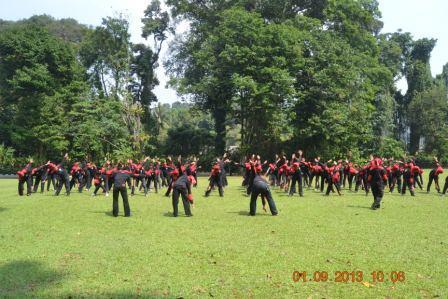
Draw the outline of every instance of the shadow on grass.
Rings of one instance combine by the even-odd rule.
[[[114,217],[112,211],[106,211],[108,212],[100,211],[93,211],[90,213],[101,214],[105,214],[103,215]]]
[[[162,215],[165,217],[174,218],[189,218],[184,214],[182,213],[184,212],[179,213],[177,217],[174,217],[172,212],[166,212]],[[194,218],[194,213],[193,216]]]
[[[228,212],[226,213],[233,214],[237,214],[243,216],[248,216],[249,214],[250,213],[246,210],[242,211],[234,211]]]
[[[0,207],[0,212],[3,212],[7,210],[6,208]]]
[[[228,212],[226,213],[232,214],[236,214],[241,216],[245,216],[248,217],[249,215],[249,211],[247,210],[243,210],[245,211],[234,211]],[[261,211],[257,212],[255,216],[272,216],[270,212],[265,212],[261,210]]]
[[[44,290],[49,288],[65,278],[66,274],[60,272],[49,268],[42,263],[35,261],[25,261],[19,260],[3,264],[5,265],[0,266],[0,295],[7,297],[33,297],[32,294],[40,290]]]
[[[346,207],[352,208],[367,209],[369,209],[370,211],[371,207],[369,206],[357,206],[349,205]]]
[[[166,212],[162,215],[165,217],[167,217],[174,218],[172,213],[170,212]]]

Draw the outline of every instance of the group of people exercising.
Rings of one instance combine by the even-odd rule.
[[[248,156],[243,163],[232,162],[225,153],[213,163],[209,177],[209,184],[205,192],[207,198],[214,189],[218,189],[220,198],[224,196],[224,188],[228,185],[225,168],[228,163],[243,168],[243,184],[250,198],[250,215],[255,215],[257,198],[261,197],[263,209],[267,212],[266,203],[274,216],[278,214],[270,188],[277,187],[292,196],[297,193],[303,197],[305,188],[323,191],[328,196],[332,192],[342,196],[342,188],[348,185],[348,190],[357,192],[360,188],[368,195],[371,189],[374,199],[371,209],[379,209],[386,185],[392,193],[396,188],[398,192],[404,195],[407,189],[413,197],[416,186],[423,188],[423,170],[411,159],[406,162],[371,156],[369,163],[359,164],[344,160],[322,162],[320,157],[307,161],[300,149],[288,159],[285,155],[278,155],[270,162],[261,160],[259,155]],[[87,161],[73,163],[70,169],[68,165],[69,160],[67,153],[58,164],[50,161],[37,167],[33,166],[33,159],[18,173],[18,193],[23,196],[25,183],[27,188],[26,196],[38,191],[40,184],[40,192],[49,191],[52,184],[56,196],[60,195],[63,187],[67,196],[74,187],[80,192],[93,190],[92,196],[97,196],[100,189],[107,197],[111,189],[113,193],[113,215],[118,216],[118,198],[121,193],[126,217],[131,215],[127,193],[129,189],[133,195],[140,190],[146,197],[152,188],[157,192],[163,187],[167,188],[165,195],[169,197],[172,192],[173,216],[178,217],[178,204],[181,196],[186,216],[192,216],[191,209],[194,204],[191,188],[197,186],[198,159],[194,157],[183,162],[180,156],[175,162],[170,156],[166,160],[145,158],[137,162],[130,159],[125,162],[118,162],[114,164],[107,160],[103,165],[99,166]],[[448,188],[448,176],[442,191],[439,185],[439,176],[444,170],[435,157],[434,166],[430,172],[427,187],[429,193],[433,182],[438,193],[445,194]]]

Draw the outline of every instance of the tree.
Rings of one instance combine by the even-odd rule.
[[[440,157],[448,157],[448,136],[447,138],[448,127],[447,123],[448,119],[448,100],[446,87],[442,84],[437,84],[431,88],[421,92],[417,93],[409,107],[409,112],[412,117],[411,124],[418,130],[417,133],[424,138],[424,150],[428,153],[432,153]]]
[[[73,103],[73,98],[64,96],[67,90],[76,90],[80,86],[79,82],[82,81],[83,73],[76,59],[75,53],[71,47],[60,39],[51,35],[46,29],[32,25],[12,25],[0,31],[0,102],[2,138],[7,146],[11,146],[16,149],[18,155],[32,155],[36,154],[41,157],[46,155],[49,148],[55,147],[60,150],[67,148],[68,144],[65,132],[67,125],[63,120]],[[44,134],[56,134],[55,140],[49,142],[50,136]],[[56,107],[58,111],[49,111],[47,107]],[[47,112],[51,112],[51,118],[47,119]]]

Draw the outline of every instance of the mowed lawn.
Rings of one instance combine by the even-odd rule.
[[[224,198],[220,198],[215,190],[209,198],[202,197],[207,181],[203,177],[194,191],[196,205],[191,218],[184,217],[181,203],[179,218],[172,218],[171,199],[152,193],[146,199],[141,193],[130,199],[132,218],[125,218],[120,202],[120,218],[111,217],[112,197],[100,196],[93,198],[87,193],[56,197],[50,193],[18,197],[16,180],[0,180],[0,297],[145,297],[192,298],[196,297],[241,298],[423,298],[448,298],[448,199],[419,191],[416,197],[386,194],[382,207],[379,211],[369,210],[373,196],[366,197],[362,190],[357,194],[344,191],[344,196],[331,195],[326,197],[312,190],[306,190],[304,198],[289,197],[276,189],[273,193],[279,212],[276,218],[263,211],[259,203],[256,217],[248,217],[249,201],[240,185],[241,177],[231,177]],[[306,271],[311,279],[315,271],[327,271],[329,276],[328,282],[293,282],[293,271]],[[364,271],[363,283],[351,281],[344,283],[334,281],[336,271]],[[406,281],[393,283],[387,277],[391,271],[404,271]],[[384,282],[372,282],[372,271],[384,271]]]

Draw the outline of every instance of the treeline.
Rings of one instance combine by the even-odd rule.
[[[420,151],[425,155],[448,159],[448,108],[447,103],[448,63],[435,79],[431,75],[429,61],[436,39],[413,39],[412,34],[403,32],[382,33],[381,13],[376,0],[281,0],[277,1],[259,0],[167,0],[169,11],[163,11],[159,2],[155,0],[145,9],[141,34],[146,43],[131,43],[127,19],[120,16],[103,18],[102,25],[95,28],[85,26],[72,19],[56,20],[49,16],[37,16],[17,22],[0,21],[0,143],[5,152],[15,150],[14,155],[20,157],[32,156],[42,160],[61,156],[68,151],[72,157],[99,160],[105,157],[139,157],[143,155],[218,155],[231,146],[237,148],[240,154],[258,153],[266,157],[302,148],[309,157],[317,155],[327,158],[352,156],[355,160],[373,153],[396,157]],[[175,39],[164,62],[171,77],[170,84],[192,104],[160,105],[152,90],[159,84],[154,72],[162,61],[159,56],[162,46],[181,21],[189,23],[189,30]],[[396,82],[402,78],[406,80],[409,89],[403,95],[396,87]]]
[[[104,18],[101,26],[94,28],[83,25],[72,19],[56,20],[48,15],[36,16],[16,22],[0,21],[0,143],[4,157],[0,160],[11,161],[9,157],[12,151],[15,157],[33,157],[38,161],[62,157],[66,151],[75,159],[87,158],[97,161],[109,158],[133,157],[169,153],[173,149],[176,154],[204,151],[203,147],[213,145],[213,132],[210,119],[203,113],[188,104],[156,105],[157,99],[152,90],[159,83],[153,71],[158,65],[160,51],[170,29],[168,14],[160,10],[160,3],[155,1],[146,9],[142,24],[142,36],[148,44],[133,44],[130,40],[128,21],[121,16]],[[187,149],[177,145],[187,140],[193,141]]]
[[[194,103],[214,116],[217,148],[223,151],[229,126],[238,125],[240,130],[240,147],[245,152],[275,153],[282,150],[303,148],[308,156],[320,155],[327,158],[348,156],[365,157],[372,153],[396,157],[422,150],[427,154],[448,158],[447,136],[447,94],[448,64],[436,79],[431,76],[429,61],[431,52],[437,41],[433,39],[414,40],[409,33],[399,32],[382,34],[381,14],[376,0],[319,0],[275,1],[263,0],[203,1],[169,0],[174,18],[189,21],[190,30],[172,46],[172,55],[166,63],[173,78],[172,83],[180,93],[191,96]],[[403,77],[409,86],[406,94],[401,94],[394,84]]]

